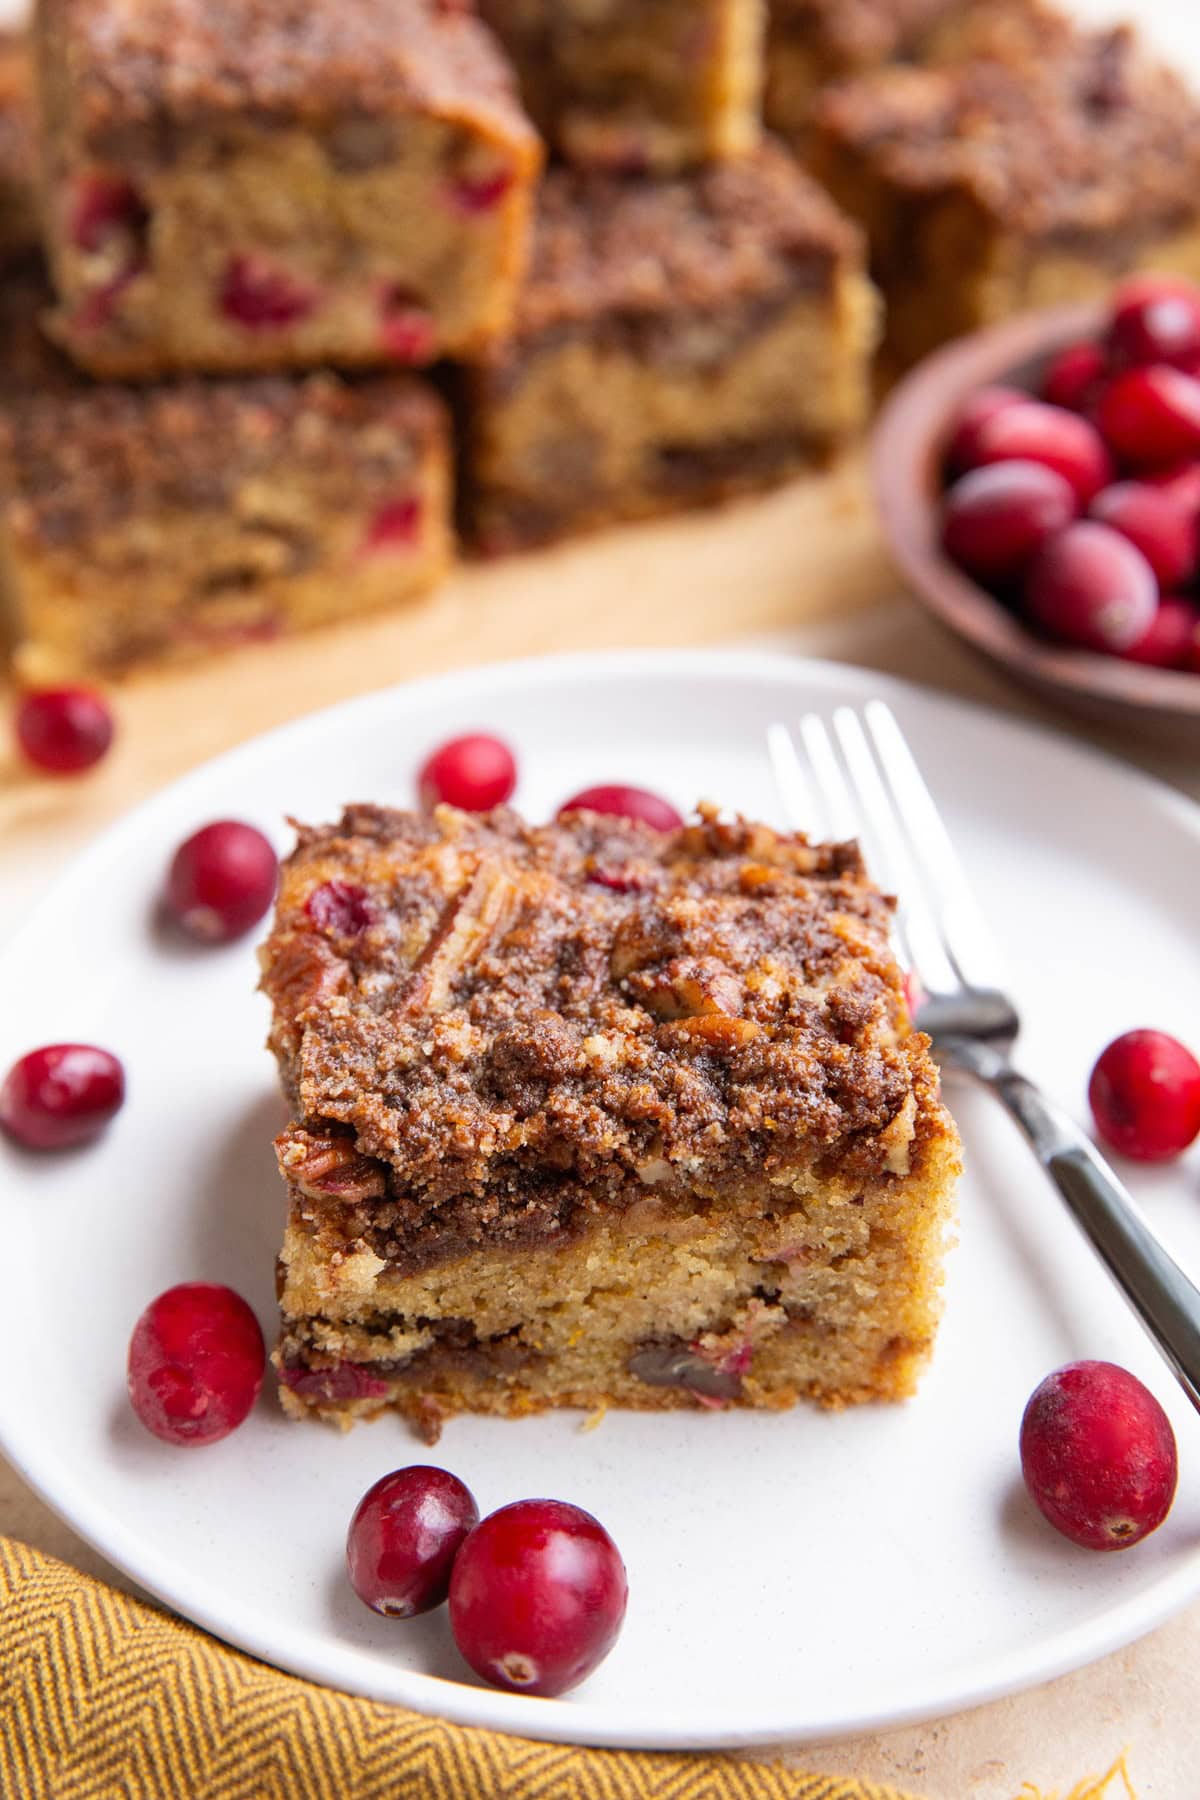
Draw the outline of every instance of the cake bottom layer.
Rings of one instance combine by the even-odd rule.
[[[788,1407],[805,1397],[829,1406],[910,1396],[933,1346],[957,1152],[950,1135],[927,1145],[919,1173],[883,1185],[872,1197],[848,1186],[773,1196],[779,1209],[748,1220],[739,1208],[665,1217],[653,1199],[563,1240],[466,1256],[398,1276],[369,1251],[324,1256],[311,1219],[295,1200],[281,1260],[283,1329],[275,1357],[284,1408],[293,1418],[314,1414],[346,1424],[394,1407],[434,1442],[444,1419],[463,1411],[520,1415],[552,1407]]]

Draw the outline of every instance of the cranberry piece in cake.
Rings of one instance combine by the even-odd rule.
[[[1141,1541],[1163,1522],[1173,1502],[1177,1481],[1177,1452],[1173,1429],[1160,1403],[1134,1375],[1117,1365],[1101,1361],[1081,1361],[1060,1368],[1041,1382],[1028,1403],[1020,1427],[1021,1465],[1026,1487],[1038,1508],[1056,1529],[1082,1547],[1103,1551],[1123,1550]]]
[[[628,1595],[626,1571],[614,1541],[594,1517],[575,1505],[536,1499],[516,1502],[493,1513],[475,1528],[459,1551],[450,1580],[450,1622],[458,1648],[478,1675],[496,1686],[518,1692],[554,1697],[575,1687],[597,1668],[614,1645],[624,1619]]]
[[[183,1447],[219,1442],[241,1424],[250,1412],[259,1392],[266,1363],[262,1333],[250,1307],[230,1287],[193,1281],[169,1289],[155,1299],[138,1319],[129,1345],[127,1379],[130,1401],[144,1426],[163,1441]]]
[[[499,47],[470,9],[428,0],[348,0],[315,10],[269,0],[248,9],[236,0],[184,0],[144,11],[109,0],[48,0],[36,17],[42,75],[47,246],[59,304],[52,328],[82,366],[97,375],[140,378],[178,370],[249,371],[328,364],[345,368],[478,354],[507,330],[523,270],[531,199],[542,152]],[[420,294],[422,338],[381,317],[380,294]],[[479,168],[487,179],[472,205],[458,204],[455,180]]]
[[[238,821],[224,820],[207,825],[188,838],[176,852],[169,870],[166,892],[167,909],[188,934],[209,943],[229,942],[251,929],[269,910],[277,884],[278,862],[272,845],[257,828]]]
[[[115,732],[112,713],[103,696],[93,690],[80,687],[63,687],[35,691],[24,696],[17,705],[16,734],[21,750],[32,764],[50,774],[76,774],[89,769],[106,756]]]
[[[34,1150],[56,1150],[84,1144],[99,1135],[120,1110],[126,1093],[122,1063],[109,1052],[91,1045],[70,1043],[45,1046],[30,1052],[13,1064],[0,1088],[0,1125],[16,1142]]]
[[[433,1609],[447,1598],[455,1557],[480,1516],[475,1501],[463,1482],[445,1469],[418,1465],[391,1472],[375,1483],[358,1504],[347,1534],[347,1572],[357,1596],[371,1609],[388,1617],[407,1618]]]
[[[350,1422],[394,1407],[432,1441],[443,1421],[464,1410],[517,1416],[546,1406],[783,1407],[806,1395],[833,1404],[909,1394],[932,1346],[957,1147],[923,1035],[911,1029],[902,978],[889,949],[890,907],[865,876],[854,844],[816,844],[707,809],[688,826],[581,809],[536,826],[504,807],[478,814],[445,806],[413,813],[358,805],[330,825],[305,829],[283,868],[274,926],[261,956],[272,1038],[293,1120],[275,1143],[290,1208],[280,1259],[279,1397],[288,1415]],[[371,923],[354,930],[360,902]]]

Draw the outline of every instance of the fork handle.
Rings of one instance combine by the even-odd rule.
[[[1200,1412],[1200,1292],[1155,1236],[1126,1189],[1076,1123],[990,1045],[957,1038],[944,1046],[956,1064],[969,1070],[997,1094],[1022,1131],[1073,1214],[1149,1331],[1192,1403]]]

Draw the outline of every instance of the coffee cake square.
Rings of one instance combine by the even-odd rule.
[[[754,156],[664,178],[623,178],[558,168],[545,179],[539,204],[531,273],[523,290],[512,337],[468,375],[464,400],[464,482],[468,528],[485,552],[509,550],[611,522],[696,506],[766,485],[829,454],[864,422],[869,406],[869,370],[876,337],[876,298],[865,274],[862,236],[779,146],[768,143]]]
[[[510,69],[491,35],[469,9],[428,0],[352,0],[302,7],[283,0],[171,0],[145,6],[116,0],[45,0],[37,12],[48,242],[59,305],[56,330],[77,360],[95,374],[143,377],[169,370],[256,371],[327,362],[343,366],[427,363],[442,355],[471,355],[507,327],[525,259],[529,206],[541,159],[540,141],[519,106]]]
[[[611,169],[667,172],[712,158],[744,154],[758,142],[766,0],[481,0],[480,11],[515,60],[526,105],[551,143],[568,161]]]
[[[787,1407],[803,1396],[829,1406],[909,1395],[932,1348],[958,1146],[923,1035],[913,1030],[889,941],[890,905],[868,881],[854,844],[822,845],[702,809],[697,822],[671,833],[583,812],[535,827],[506,810],[479,818],[442,807],[429,817],[357,805],[333,825],[305,829],[284,867],[273,930],[263,950],[263,985],[273,1007],[271,1040],[294,1121],[276,1142],[290,1207],[278,1273],[283,1328],[275,1355],[285,1410],[343,1421],[396,1407],[432,1438],[446,1417],[464,1410],[515,1415],[556,1405]]]
[[[890,68],[831,89],[817,108],[809,165],[870,236],[873,273],[886,298],[888,363],[904,368],[944,340],[1017,311],[1102,295],[1123,272],[1157,266],[1194,279],[1200,276],[1200,107],[1175,73],[1151,58],[1128,28],[1089,33],[1047,16],[1039,24],[991,36],[990,55],[961,57],[962,42],[946,44],[946,63],[931,68]]]

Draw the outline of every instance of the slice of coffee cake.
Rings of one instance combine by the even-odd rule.
[[[912,1030],[889,940],[890,905],[868,881],[854,845],[819,845],[703,810],[698,823],[671,834],[583,812],[538,828],[503,810],[482,819],[442,807],[430,818],[360,805],[332,826],[305,829],[283,872],[275,926],[262,954],[275,1050],[295,1121],[276,1143],[291,1205],[280,1264],[282,1335],[276,1355],[286,1410],[348,1419],[394,1406],[434,1436],[443,1418],[462,1410],[518,1414],[550,1406],[788,1405],[807,1395],[827,1405],[910,1394],[932,1343],[959,1145],[922,1035]]]

